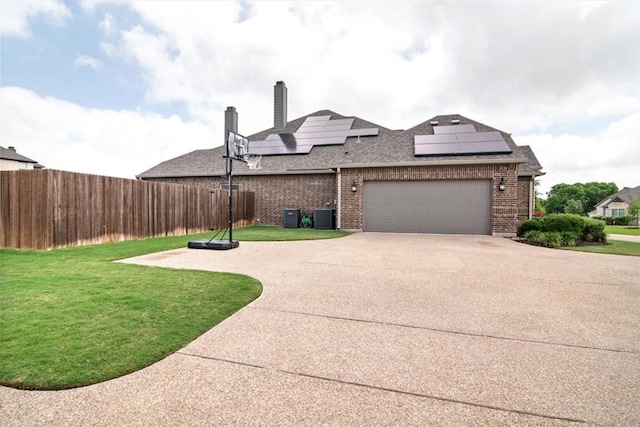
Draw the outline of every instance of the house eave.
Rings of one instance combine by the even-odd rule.
[[[289,169],[283,170],[264,171],[260,170],[252,171],[234,171],[232,176],[255,176],[278,175],[299,175],[322,174],[335,174],[335,170],[331,169]],[[207,173],[185,174],[175,174],[153,175],[136,175],[136,178],[141,180],[148,179],[180,178],[194,178],[217,177],[221,177],[225,176],[225,172],[219,172],[217,173]]]
[[[341,164],[330,166],[334,169],[372,168],[395,167],[437,166],[464,165],[495,164],[522,164],[527,162],[527,159],[515,158],[517,159],[479,159],[457,160],[420,161],[402,162],[369,163],[361,163]]]
[[[253,176],[276,175],[309,175],[318,174],[316,175],[325,174],[335,174],[335,170],[331,169],[287,169],[285,170],[263,171],[259,170],[255,171],[243,171],[239,173],[234,172],[234,176]]]

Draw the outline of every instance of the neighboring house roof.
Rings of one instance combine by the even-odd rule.
[[[640,200],[640,186],[634,187],[636,188],[625,187],[618,192],[609,196],[596,205],[596,207],[606,207],[612,202],[617,201],[621,201],[626,203],[631,204],[635,196]]]
[[[6,160],[10,160],[19,162],[32,163],[37,164],[37,161],[33,160],[22,155],[16,152],[14,147],[5,148],[0,146],[0,159]]]
[[[477,163],[520,163],[519,174],[523,176],[538,176],[543,174],[541,166],[529,146],[517,146],[509,134],[459,115],[445,115],[437,116],[407,130],[392,130],[354,116],[344,116],[329,110],[322,110],[288,122],[284,129],[271,128],[249,136],[249,141],[263,141],[271,134],[295,133],[308,117],[330,115],[332,120],[350,118],[354,119],[351,129],[379,128],[378,136],[348,137],[343,145],[314,146],[309,154],[293,154],[262,156],[260,171],[252,171],[239,162],[234,162],[234,175],[292,173],[329,172],[336,168],[365,167],[395,165],[458,163],[462,164]],[[459,124],[473,124],[477,132],[499,131],[513,152],[508,154],[490,154],[427,156],[415,156],[414,135],[433,135],[434,131],[431,122],[436,120],[442,125],[450,124],[452,120],[459,120]],[[161,163],[137,176],[140,178],[157,178],[195,176],[221,176],[225,174],[225,146],[210,149],[197,150]]]

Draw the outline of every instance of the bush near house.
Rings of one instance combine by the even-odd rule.
[[[532,244],[548,247],[574,246],[586,243],[606,243],[605,222],[574,214],[552,214],[544,217],[535,217],[522,223],[519,230],[519,236],[524,237],[526,241]]]
[[[627,226],[631,224],[634,219],[632,216],[626,215],[628,216],[606,217],[602,216],[596,217],[591,217],[594,219],[600,220],[604,221],[606,225],[616,225]]]

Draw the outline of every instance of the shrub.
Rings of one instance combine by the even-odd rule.
[[[608,225],[616,225],[625,226],[629,225],[632,221],[632,217],[628,216],[608,217],[598,216],[600,217],[593,217],[592,219],[600,220],[605,222],[607,226]]]
[[[526,233],[530,231],[542,231],[542,227],[543,219],[542,217],[535,217],[524,221],[520,226],[518,231],[518,235],[526,237]]]
[[[562,246],[574,246],[581,241],[592,243],[606,243],[605,222],[572,214],[553,214],[540,218],[535,218],[526,221],[520,226],[519,235],[523,236],[529,243],[536,245],[554,248]]]
[[[595,243],[605,243],[606,241],[605,222],[600,220],[588,219],[581,233],[581,239],[586,242]]]
[[[561,235],[561,246],[576,246],[576,244],[580,236],[579,234],[571,231],[565,231],[560,233]]]
[[[562,246],[562,234],[559,232],[543,232],[543,245],[547,247],[554,248],[556,248]]]
[[[551,214],[542,218],[542,231],[547,232],[557,232],[570,231],[580,234],[585,225],[587,218],[576,214]]]
[[[538,230],[532,230],[527,232],[522,236],[529,242],[529,243],[539,245],[543,245],[544,239],[544,233]]]

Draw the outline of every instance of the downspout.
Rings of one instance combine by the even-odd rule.
[[[533,218],[533,214],[535,207],[535,197],[536,199],[535,190],[535,177],[532,177],[531,181],[530,182],[530,195],[529,214],[528,219],[529,219]]]
[[[337,169],[337,222],[336,227],[339,231],[341,228],[341,171],[339,166]]]

